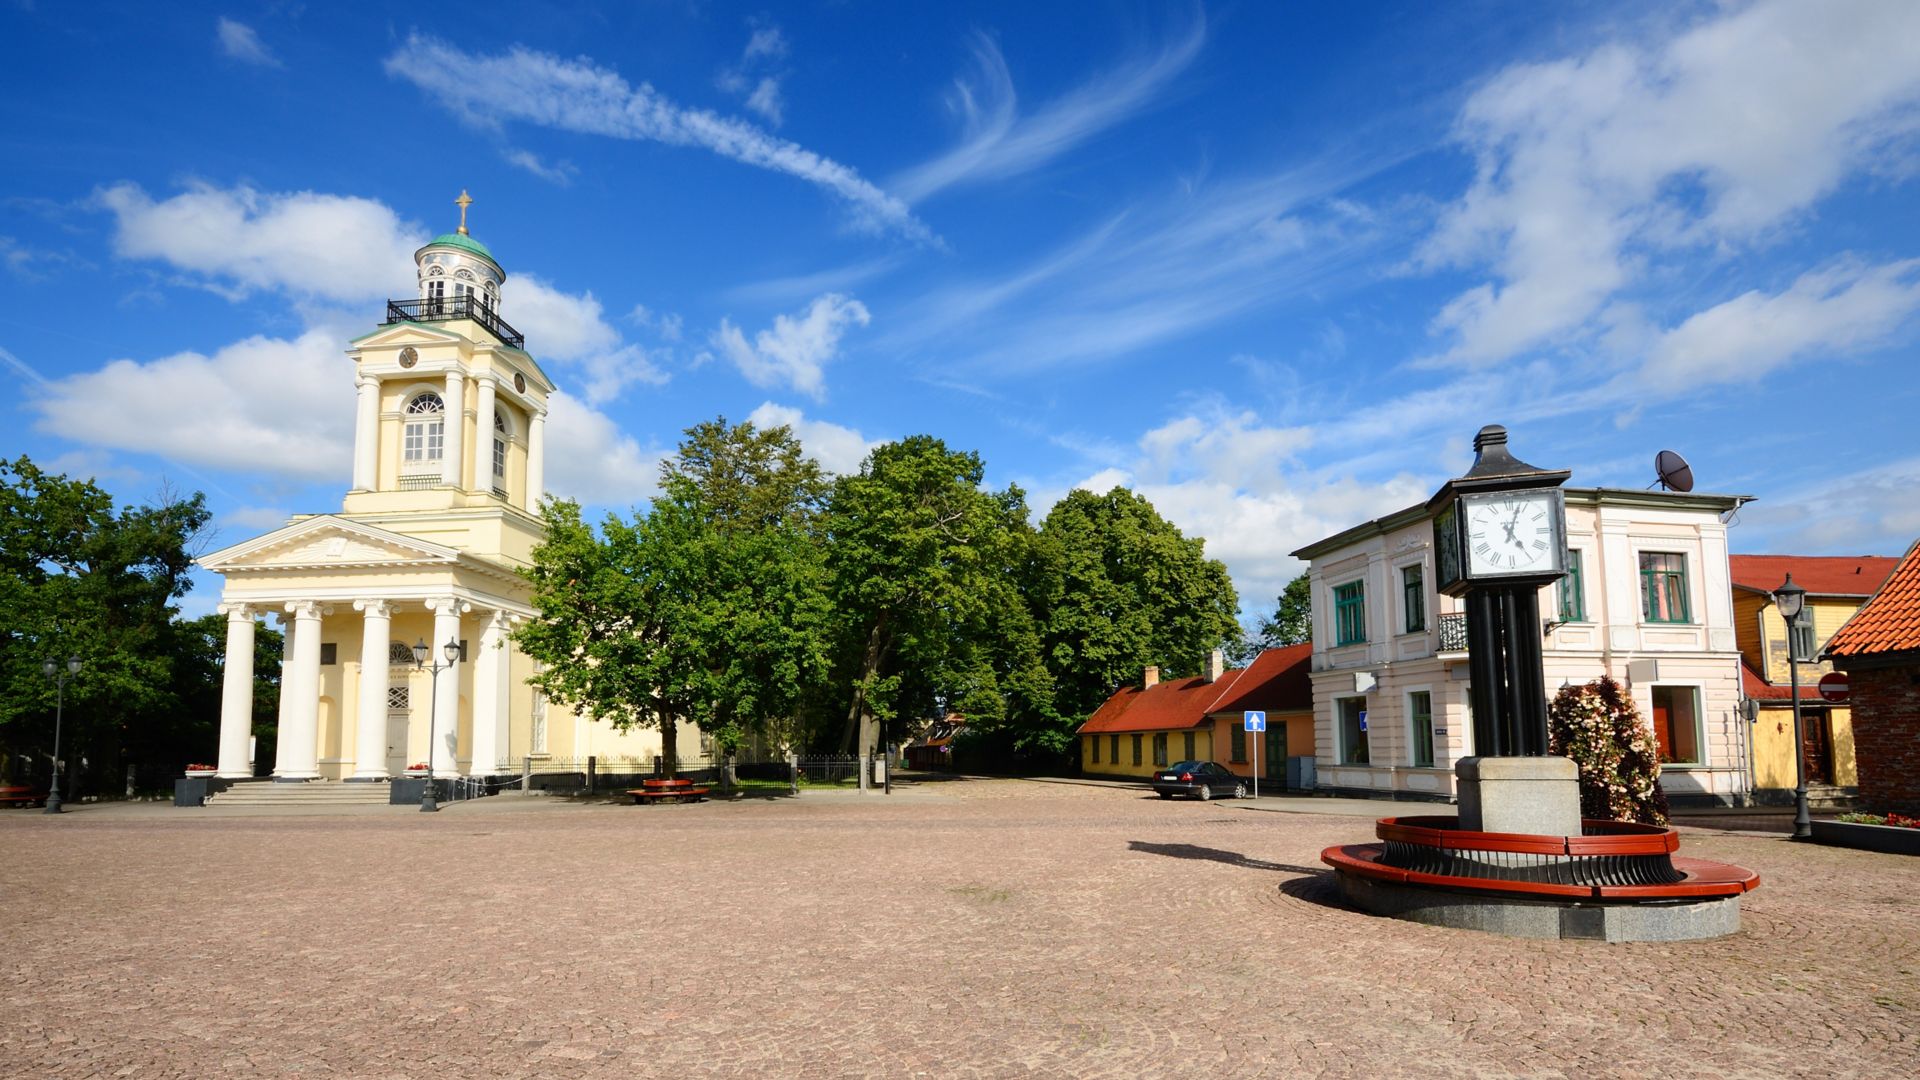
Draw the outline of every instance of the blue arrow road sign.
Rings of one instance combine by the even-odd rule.
[[[1358,722],[1360,731],[1364,732],[1368,730],[1368,714],[1366,710],[1360,710],[1358,714]]]
[[[1244,730],[1251,732],[1261,732],[1266,730],[1266,717],[1264,711],[1248,711],[1244,714]]]

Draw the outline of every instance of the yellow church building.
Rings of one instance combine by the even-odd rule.
[[[199,563],[225,578],[221,607],[228,629],[217,766],[220,778],[249,778],[255,627],[260,617],[277,617],[285,633],[275,781],[383,781],[428,761],[436,777],[517,774],[528,760],[569,764],[596,756],[609,771],[644,772],[661,747],[658,732],[617,733],[602,722],[547,706],[528,683],[534,664],[511,640],[513,627],[535,616],[528,583],[517,574],[541,540],[545,426],[554,385],[504,316],[506,274],[487,247],[468,234],[464,191],[460,227],[416,251],[418,296],[388,301],[380,328],[349,343],[358,394],[351,484],[338,513],[297,516],[280,529],[207,555]],[[413,644],[429,645],[428,667],[416,666]],[[458,659],[435,677],[449,642]]]

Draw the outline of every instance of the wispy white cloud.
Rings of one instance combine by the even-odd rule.
[[[578,371],[584,378],[580,393],[588,403],[599,404],[612,400],[631,384],[663,385],[670,377],[646,347],[629,341],[605,319],[603,305],[591,291],[581,294],[564,293],[536,276],[522,274],[513,280],[503,297],[502,310],[542,356]]]
[[[387,73],[415,84],[461,118],[485,128],[498,128],[509,120],[586,134],[704,148],[731,160],[799,178],[835,194],[849,206],[856,226],[875,232],[892,232],[916,241],[936,242],[930,230],[914,216],[906,204],[860,176],[856,170],[745,122],[678,105],[646,83],[632,85],[615,72],[584,58],[569,60],[516,45],[503,55],[474,55],[439,40],[415,34],[386,59]]]
[[[1455,134],[1476,159],[1476,177],[1463,197],[1447,208],[1416,258],[1420,266],[1484,269],[1491,277],[1448,302],[1432,324],[1448,341],[1445,360],[1484,364],[1592,334],[1607,320],[1609,304],[1632,286],[1653,279],[1676,255],[1720,257],[1768,241],[1854,172],[1913,157],[1914,105],[1920,98],[1920,6],[1853,0],[1814,5],[1785,0],[1722,7],[1672,38],[1650,43],[1615,41],[1576,58],[1508,67],[1473,94],[1459,117]]]
[[[1756,503],[1742,510],[1743,549],[1810,554],[1902,554],[1920,535],[1920,457],[1905,457],[1867,469],[1822,476],[1816,482]]]
[[[216,41],[224,55],[241,62],[257,66],[278,68],[285,65],[270,51],[251,27],[223,15],[216,22]]]
[[[549,165],[536,155],[526,150],[512,149],[502,154],[507,162],[536,176],[562,187],[570,186],[579,171],[572,163],[562,160]]]
[[[1197,11],[1192,25],[1155,54],[1131,60],[1022,116],[1011,74],[995,39],[979,32],[970,39],[971,71],[955,80],[946,100],[950,111],[961,121],[961,142],[952,149],[895,177],[890,186],[911,202],[918,202],[945,188],[961,183],[999,179],[1036,169],[1153,103],[1171,80],[1192,63],[1206,41],[1205,17]]]
[[[293,339],[252,336],[206,355],[190,350],[150,361],[114,360],[98,370],[58,379],[29,401],[40,429],[86,446],[153,454],[183,463],[222,470],[251,471],[306,480],[333,480],[345,475],[351,460],[353,397],[351,362],[343,355],[343,342],[324,331],[310,330]]]
[[[748,420],[760,429],[784,425],[790,428],[801,442],[804,453],[819,463],[823,469],[834,474],[856,473],[866,457],[882,440],[869,439],[856,429],[826,421],[807,418],[801,410],[768,401],[762,404],[749,415]]]
[[[159,260],[232,293],[276,288],[336,301],[411,294],[415,288],[412,253],[429,238],[424,229],[375,200],[310,192],[267,193],[242,185],[227,189],[196,182],[183,193],[157,202],[135,183],[120,183],[95,192],[96,202],[114,215],[113,250],[122,258]]]
[[[1230,409],[1216,400],[1200,402],[1140,436],[1130,448],[1092,443],[1091,472],[1070,486],[1100,492],[1122,485],[1145,497],[1186,535],[1205,537],[1207,554],[1226,563],[1247,615],[1270,609],[1283,586],[1304,568],[1289,552],[1350,526],[1423,500],[1433,489],[1433,477],[1411,470],[1361,484],[1345,469],[1330,472],[1310,468],[1303,456],[1321,436],[1315,429],[1268,425],[1252,412]],[[1041,515],[1061,493],[1036,484],[1034,506]]]
[[[1381,166],[1378,159],[1339,153],[1276,175],[1211,184],[1175,194],[1156,205],[1110,216],[1070,240],[999,277],[942,286],[902,307],[903,317],[892,325],[880,346],[901,353],[935,350],[990,370],[1023,372],[1126,354],[1286,300],[1310,288],[1320,297],[1378,276],[1377,260],[1401,227],[1388,216],[1336,197],[1340,190]]]
[[[763,18],[749,20],[750,35],[739,62],[722,70],[715,80],[721,89],[743,99],[744,105],[776,128],[784,122],[785,104],[781,84],[784,73],[772,69],[772,65],[785,58],[791,48],[780,27]]]
[[[552,494],[590,505],[624,509],[657,495],[658,469],[667,452],[656,448],[644,448],[609,417],[562,390],[549,399],[546,485]]]
[[[1682,393],[1705,385],[1756,380],[1815,350],[1828,354],[1848,352],[1881,343],[1920,308],[1920,259],[1869,267],[1850,261],[1804,274],[1787,289],[1772,296],[1753,290],[1696,314],[1663,335],[1652,348],[1636,381],[1666,393]]]
[[[818,400],[825,398],[824,367],[838,352],[840,341],[849,327],[869,325],[870,315],[866,307],[854,298],[831,292],[818,297],[799,316],[777,315],[772,326],[757,333],[750,344],[742,331],[724,318],[710,340],[713,347],[733,363],[755,386],[790,388]]]

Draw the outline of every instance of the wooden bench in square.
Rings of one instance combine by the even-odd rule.
[[[708,788],[695,786],[690,779],[649,779],[643,781],[641,788],[629,789],[626,793],[633,797],[636,805],[661,802],[691,803],[701,801],[709,792]]]
[[[26,786],[14,785],[0,786],[0,806],[29,807],[43,804],[47,797],[46,793]]]

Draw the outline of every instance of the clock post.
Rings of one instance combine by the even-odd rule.
[[[1539,590],[1563,575],[1566,545],[1563,485],[1571,472],[1537,468],[1511,456],[1504,427],[1488,424],[1475,436],[1476,461],[1466,474],[1445,483],[1427,504],[1434,515],[1438,591],[1461,598],[1465,606],[1475,755],[1457,763],[1461,827],[1476,831],[1574,835],[1580,834],[1577,771],[1569,758],[1549,758]]]

